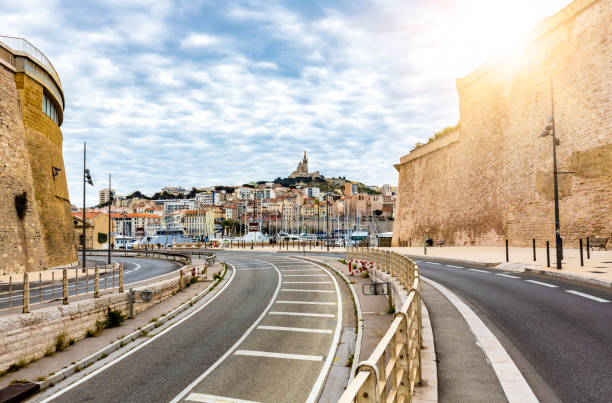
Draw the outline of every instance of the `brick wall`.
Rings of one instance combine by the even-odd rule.
[[[610,236],[612,232],[612,53],[610,29],[612,25],[612,0],[578,0],[541,24],[524,47],[505,61],[487,64],[456,83],[459,93],[461,125],[456,141],[450,141],[437,148],[431,143],[430,152],[414,152],[402,158],[399,166],[399,192],[394,239],[395,245],[412,238],[413,243],[427,234],[434,238],[444,238],[451,244],[501,245],[508,238],[513,245],[528,245],[532,238],[554,241],[554,208],[552,186],[552,142],[550,137],[538,138],[551,112],[550,77],[554,86],[555,122],[560,143],[557,154],[559,170],[574,173],[559,175],[561,232],[566,245],[576,245],[578,238],[589,236]]]
[[[41,270],[45,265],[45,253],[33,183],[19,99],[14,77],[14,72],[0,64],[0,271],[23,272],[29,270]],[[27,206],[25,218],[19,219],[15,205],[15,196],[25,191],[27,195]]]

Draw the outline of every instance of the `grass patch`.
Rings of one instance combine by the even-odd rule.
[[[199,281],[199,276],[192,276],[190,279],[189,283],[191,284],[196,283]]]
[[[65,348],[67,344],[66,341],[66,335],[62,332],[56,336],[55,351],[58,352],[63,351]]]
[[[393,303],[389,308],[387,312],[389,314],[394,314],[396,311],[396,309]]]
[[[361,275],[362,278],[369,278],[370,276],[369,277],[369,273],[368,271],[364,271]]]
[[[109,356],[108,355],[107,353],[106,353],[104,353],[100,355],[99,358],[99,359],[103,359]]]
[[[10,382],[11,385],[18,384],[22,384],[29,383],[31,382],[25,379],[15,379]]]
[[[338,261],[343,264],[347,264],[345,259],[339,259]]]
[[[105,327],[112,328],[121,326],[121,324],[125,321],[125,317],[121,312],[121,311],[108,307],[107,310],[107,318],[105,322]]]
[[[348,358],[347,360],[346,367],[352,367],[354,358],[354,354],[351,354]]]
[[[154,317],[156,318],[152,318],[149,322],[149,323],[153,323],[157,322],[158,318]]]
[[[69,345],[74,345],[76,341],[75,340],[74,338],[70,338],[68,342]]]
[[[42,376],[40,378],[39,376],[36,380],[37,382],[41,382],[46,380],[46,377]]]

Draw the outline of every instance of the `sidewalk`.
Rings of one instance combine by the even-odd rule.
[[[305,258],[323,262],[345,275],[351,282],[356,292],[363,319],[362,325],[361,346],[359,353],[354,358],[356,363],[367,360],[385,334],[394,319],[394,313],[389,313],[388,300],[387,295],[364,295],[363,290],[365,284],[373,282],[373,279],[359,275],[349,276],[348,266],[340,262],[340,257],[318,256],[307,257]],[[421,352],[423,384],[416,389],[413,401],[418,402],[437,402],[437,378],[435,366],[431,365],[436,359],[427,308],[423,306],[423,348]]]
[[[72,345],[68,345],[64,350],[30,363],[27,367],[0,377],[0,389],[5,387],[17,381],[41,382],[50,376],[88,356],[148,324],[158,320],[174,309],[203,291],[212,283],[212,277],[223,269],[220,263],[216,263],[211,267],[209,267],[206,279],[192,284],[188,287],[165,300],[140,313],[133,319],[127,319],[120,327],[104,329],[98,337],[89,337],[81,340]]]
[[[590,252],[590,259],[587,259],[587,251],[583,250],[584,266],[580,266],[580,253],[578,249],[563,249],[564,257],[561,271],[556,269],[556,252],[555,248],[550,248],[550,263],[551,267],[547,267],[546,248],[536,248],[536,261],[533,260],[533,249],[528,247],[509,247],[509,264],[505,262],[505,247],[454,246],[447,247],[427,247],[427,256],[485,263],[499,265],[506,270],[521,270],[525,267],[557,273],[565,273],[581,277],[612,282],[612,250],[604,251],[595,250]],[[424,247],[394,247],[388,249],[402,254],[415,256],[424,257]]]

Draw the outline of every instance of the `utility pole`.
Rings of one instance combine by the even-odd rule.
[[[329,192],[327,195],[326,212],[327,230],[326,229],[327,235],[326,233],[327,243],[327,251],[329,251],[329,240],[330,236],[329,231]]]
[[[111,208],[113,200],[113,195],[111,185],[111,173],[109,173],[109,191],[110,199],[108,207],[108,251],[107,264],[111,265]]]
[[[82,257],[82,266],[83,272],[86,268],[86,184],[88,183],[93,187],[93,182],[89,171],[86,167],[86,142],[84,142],[83,167],[83,212],[82,216],[83,222],[83,234]]]

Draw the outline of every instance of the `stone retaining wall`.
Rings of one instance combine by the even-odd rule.
[[[129,313],[129,295],[127,289],[125,292],[104,295],[96,299],[91,298],[75,301],[66,305],[60,305],[41,308],[27,314],[17,314],[4,317],[0,317],[0,371],[6,370],[13,364],[21,362],[29,362],[42,358],[48,351],[55,351],[57,337],[63,333],[67,344],[70,339],[77,341],[86,337],[87,329],[95,330],[97,321],[105,321],[107,314],[107,307],[121,311],[127,317]],[[181,289],[180,278],[173,278],[133,289],[137,291],[146,290],[153,290],[155,296],[150,303],[134,303],[134,315],[141,312],[173,295]],[[187,284],[191,278],[191,269],[184,271],[183,284]],[[161,290],[161,299],[158,294]]]

